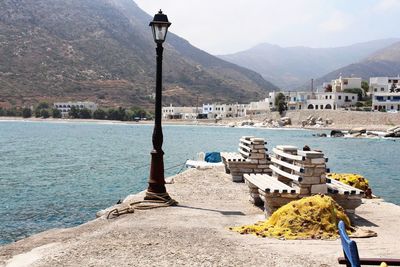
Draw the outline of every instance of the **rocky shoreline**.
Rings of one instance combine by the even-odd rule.
[[[295,240],[289,241],[251,236],[245,236],[229,231],[227,227],[253,223],[265,218],[263,212],[250,203],[247,186],[242,183],[233,183],[230,177],[220,168],[202,170],[192,169],[173,177],[173,183],[166,185],[170,195],[179,202],[179,206],[141,211],[136,211],[132,214],[127,214],[108,221],[104,216],[77,227],[66,229],[56,229],[44,232],[5,246],[0,247],[0,266],[156,266],[169,266],[173,265],[192,266],[306,266],[337,266],[337,257],[343,256],[339,240],[332,241],[314,240]],[[397,257],[400,242],[396,235],[399,229],[397,219],[400,215],[400,207],[380,200],[365,200],[356,211],[355,224],[378,233],[378,237],[357,240],[361,255],[371,257]],[[128,200],[142,199],[142,194],[129,196]]]
[[[353,128],[362,127],[370,131],[385,131],[388,129],[400,124],[400,113],[372,112],[351,111],[341,110],[298,110],[294,111],[287,111],[282,116],[277,112],[267,112],[266,114],[249,116],[237,118],[226,118],[219,120],[212,119],[198,120],[163,120],[163,124],[184,125],[198,125],[221,126],[247,126],[251,123],[257,127],[270,128],[301,128],[319,130],[319,129],[328,130],[336,129],[339,130],[350,130]],[[76,123],[81,122],[89,123],[89,122],[109,124],[123,123],[124,124],[153,124],[153,121],[126,122],[116,121],[99,120],[63,119],[50,119],[31,118],[27,119],[11,117],[0,117],[0,121],[8,120],[21,121],[47,121],[63,123],[68,122]],[[290,124],[286,122],[290,119]]]

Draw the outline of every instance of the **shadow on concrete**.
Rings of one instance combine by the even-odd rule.
[[[239,211],[227,211],[221,210],[209,209],[197,207],[194,207],[182,205],[179,205],[175,207],[177,207],[189,209],[201,210],[206,211],[217,212],[223,214],[221,215],[230,216],[245,216],[245,214],[243,212]]]
[[[355,226],[359,226],[374,227],[378,227],[378,225],[356,214],[350,214],[349,217],[352,222]]]

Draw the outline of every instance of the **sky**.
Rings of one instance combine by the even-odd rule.
[[[268,43],[283,46],[334,47],[347,45],[372,40],[385,38],[400,37],[400,0],[134,0],[142,9],[152,16],[161,8],[172,23],[170,31],[186,39],[193,45],[212,54],[217,55],[233,53],[248,49],[262,43]]]

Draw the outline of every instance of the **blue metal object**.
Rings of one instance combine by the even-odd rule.
[[[205,160],[206,162],[215,163],[221,162],[222,160],[219,152],[207,152],[205,155]]]
[[[346,260],[352,265],[349,266],[354,267],[360,267],[360,260],[357,247],[356,242],[351,240],[348,236],[346,232],[346,229],[345,224],[343,221],[339,221],[338,227],[341,240],[342,246]]]

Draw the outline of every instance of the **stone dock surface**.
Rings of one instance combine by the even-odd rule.
[[[179,202],[179,206],[140,211],[108,220],[103,217],[74,228],[50,230],[5,246],[0,247],[0,266],[338,266],[337,257],[342,256],[340,241],[308,240],[293,240],[289,241],[266,238],[259,238],[253,235],[242,235],[229,231],[227,227],[253,223],[264,219],[264,213],[248,201],[249,197],[247,185],[233,182],[220,168],[203,170],[191,169],[173,178],[173,183],[166,186],[171,196]],[[378,236],[373,238],[356,239],[361,257],[400,257],[400,246],[399,229],[400,207],[393,204],[375,200],[367,200],[356,210],[357,218],[357,225],[377,232]],[[142,199],[143,193],[130,197],[130,199]]]

